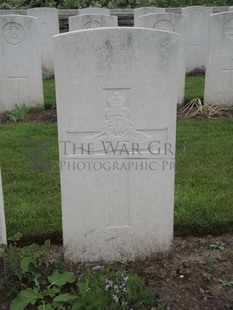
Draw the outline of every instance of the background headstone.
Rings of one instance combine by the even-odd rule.
[[[152,254],[169,249],[173,235],[174,175],[174,159],[176,120],[178,34],[142,28],[96,28],[96,29],[72,32],[54,37],[56,91],[60,148],[63,225],[63,236],[66,258],[72,261],[127,260],[146,257]],[[118,152],[106,151],[110,140]],[[125,150],[124,146],[130,148],[138,145],[139,151]],[[171,152],[166,152],[165,143],[171,145]],[[62,141],[68,141],[66,150]]]
[[[0,98],[0,112],[14,109],[16,104],[24,104],[29,107],[44,107],[43,98],[41,62],[41,58],[38,31],[37,19],[34,17],[15,15],[2,15],[0,18],[0,83],[1,87]]]
[[[103,15],[97,14],[99,15],[90,14],[92,15],[80,15],[69,17],[69,30],[71,31],[83,29],[97,28],[102,27],[117,27],[118,25],[118,21],[117,17],[108,15]]]
[[[34,8],[26,10],[27,15],[36,17],[38,18],[39,34],[41,46],[42,66],[43,77],[50,77],[54,75],[53,62],[53,47],[52,40],[53,36],[59,33],[59,27],[58,10],[54,8]]]
[[[177,72],[178,76],[178,98],[177,100],[178,104],[182,104],[184,100],[185,80],[185,45],[186,23],[186,17],[180,14],[166,13],[161,13],[157,14],[152,14],[144,15],[140,17],[140,21],[139,27],[150,28],[178,33],[180,35],[179,40],[178,64],[178,68]]]
[[[209,53],[209,57],[206,70],[205,83],[205,90],[204,101],[209,104],[224,105],[233,105],[233,11],[228,13],[220,13],[211,15],[210,20],[211,21],[210,28]]]
[[[209,24],[209,17],[212,12],[212,8],[208,7],[196,6],[191,7],[182,8],[182,14],[187,16],[186,39],[186,72],[189,72],[198,67],[206,66],[207,59],[208,55],[208,46]]]
[[[110,15],[110,10],[106,8],[90,7],[86,7],[88,8],[80,9],[78,11],[80,16],[81,15],[97,14],[106,15]]]
[[[148,14],[161,13],[165,13],[165,8],[155,7],[140,7],[142,8],[138,8],[134,9],[134,27],[140,27],[140,22],[139,20],[140,16]]]
[[[0,172],[0,244],[7,244],[6,230],[5,219],[4,206],[3,193],[2,186],[1,169]]]

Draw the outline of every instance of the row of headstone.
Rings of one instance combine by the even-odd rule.
[[[76,31],[54,37],[56,87],[61,175],[63,234],[65,258],[72,261],[121,261],[147,257],[170,248],[173,232],[174,180],[174,161],[177,87],[177,68],[179,71],[181,60],[177,30],[184,42],[185,33],[182,31],[186,18],[172,14],[168,16],[161,13],[142,15],[139,21],[145,28],[97,28],[86,31]],[[225,38],[222,42],[228,52],[228,44],[224,40],[231,40],[233,12],[211,16],[212,21],[211,38],[215,39],[225,27]],[[217,33],[216,26],[220,26]],[[219,49],[215,50],[219,56]]]
[[[66,258],[73,261],[122,260],[132,260],[149,256],[169,249],[173,234],[174,190],[174,158],[176,125],[177,73],[182,67],[184,77],[184,64],[182,63],[181,50],[185,35],[184,31],[186,18],[178,15],[161,13],[143,15],[139,18],[144,28],[94,28],[87,31],[74,31],[54,37],[54,56],[59,138],[59,152],[61,167],[61,179],[63,219],[63,236]],[[37,19],[33,17],[9,16],[0,17],[1,29],[1,55],[4,55],[5,63],[0,57],[5,79],[3,88],[13,80],[11,87],[16,87],[20,98],[22,86],[20,83],[29,83],[40,71],[40,50]],[[221,78],[229,80],[228,88],[232,87],[232,35],[233,13],[211,15],[210,56],[211,61],[206,74],[218,62],[216,71]],[[0,238],[6,238],[3,231],[4,224],[2,191],[0,190]],[[230,89],[226,96],[232,96]],[[26,93],[30,93],[33,89],[27,89]],[[37,71],[31,71],[35,65]],[[26,70],[28,64],[31,70]]]
[[[5,219],[4,206],[3,191],[2,186],[1,169],[0,172],[0,244],[7,244],[6,230]]]
[[[209,21],[209,17],[212,12],[212,7],[192,6],[194,7],[181,8],[181,14],[187,17],[186,29],[186,34],[184,38],[185,50],[185,54],[186,72],[189,72],[195,68],[203,66],[206,66],[208,54],[208,41]],[[165,13],[165,9],[157,7],[146,7],[142,8],[134,9],[134,26],[138,27],[142,26],[140,20],[143,15],[159,13]],[[164,26],[169,22],[169,16],[167,19],[165,14]]]
[[[139,17],[138,26],[142,27],[162,30],[179,33],[180,37],[178,76],[178,103],[183,103],[184,96],[185,76],[185,59],[186,61],[186,70],[188,66],[188,71],[197,67],[201,68],[200,64],[205,64],[206,70],[204,99],[205,103],[219,105],[233,105],[233,13],[229,12],[213,14],[210,14],[210,8],[199,9],[185,8],[183,16],[179,14],[165,13],[147,14]],[[187,33],[194,35],[187,40]],[[189,20],[186,15],[190,16]],[[193,19],[193,23],[189,21]],[[200,23],[196,23],[199,19]]]
[[[43,107],[42,77],[40,68],[41,64],[39,58],[41,49],[42,55],[42,66],[44,75],[49,76],[53,75],[53,62],[52,39],[53,35],[58,33],[58,18],[56,9],[42,8],[28,10],[27,14],[37,16],[39,23],[39,37],[35,18],[16,15],[1,16],[1,24],[0,39],[2,43],[0,47],[2,56],[0,59],[1,71],[0,78],[2,89],[0,96],[0,112],[13,109],[16,104],[25,104],[31,107]],[[227,38],[228,46],[225,52],[220,54],[227,54],[231,53],[231,45],[229,42],[231,27],[230,23],[227,31],[228,35],[223,35],[225,26],[221,24],[223,31],[210,35],[210,43],[209,50],[206,38],[208,26],[207,17],[210,12],[210,8],[201,9],[200,7],[182,9],[185,15],[195,16],[194,21],[200,20],[199,24],[191,23],[190,19],[183,17],[179,14],[159,13],[161,14],[149,14],[149,9],[137,9],[139,17],[138,26],[180,33],[179,63],[178,70],[178,103],[183,103],[184,93],[185,74],[184,69],[185,64],[184,59],[190,56],[189,65],[191,62],[191,58],[195,60],[189,68],[189,70],[199,66],[198,64],[206,62],[207,72],[205,91],[205,101],[209,103],[220,103],[231,102],[231,97],[229,88],[231,84],[232,61],[223,56],[219,63],[215,58],[213,66],[213,57],[211,56],[214,52],[216,43],[219,42],[212,37],[219,35],[222,39]],[[102,9],[97,10],[92,7],[87,10],[81,11],[79,16],[70,17],[70,26],[71,30],[105,27],[117,27],[117,18],[110,15],[108,10],[104,11],[105,15],[101,15]],[[216,79],[213,67],[217,70],[218,67],[223,67],[221,73],[223,77],[221,83],[215,82],[218,87],[213,86]],[[214,100],[212,95],[210,89],[219,90]],[[191,34],[191,29],[194,33],[188,44],[187,33]],[[224,16],[231,13],[218,13]],[[211,21],[211,30],[215,24]],[[208,55],[210,55],[210,60],[207,62]],[[186,50],[186,57],[183,56]]]
[[[212,10],[211,8],[199,7],[190,7],[182,9],[183,16],[179,14],[165,13],[165,8],[149,7],[142,8],[134,9],[134,26],[143,27],[176,32],[180,34],[179,64],[178,69],[178,103],[182,104],[184,100],[185,76],[185,71],[188,72],[197,67],[205,66],[207,61],[208,51],[208,38],[209,16]],[[105,27],[117,27],[117,18],[109,15],[100,15],[101,9],[98,12],[93,9],[92,14],[84,15],[80,12],[81,15],[74,16],[69,18],[69,27],[70,31],[82,29]],[[185,20],[186,16],[187,22]]]

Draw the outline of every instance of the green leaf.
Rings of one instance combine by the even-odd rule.
[[[210,245],[211,248],[217,249],[223,251],[225,250],[225,244],[221,242],[216,241],[215,243]]]
[[[44,244],[44,249],[45,251],[49,251],[51,248],[51,244],[50,240],[46,240]]]
[[[0,249],[8,249],[8,246],[5,244],[0,244]]]
[[[233,285],[233,281],[221,280],[220,278],[219,282],[223,285],[221,286],[228,287],[232,287]]]
[[[41,251],[39,245],[35,244],[31,244],[33,245],[27,246],[22,248],[22,253],[27,256],[39,257],[41,255]]]
[[[10,310],[23,310],[30,304],[34,305],[37,301],[37,299],[41,297],[39,292],[37,288],[31,289],[32,288],[28,288],[28,289],[21,291],[17,297],[12,301],[10,306]]]
[[[17,232],[17,233],[9,237],[8,238],[9,241],[11,241],[15,242],[20,241],[21,237],[22,239],[23,234],[19,232]]]
[[[32,264],[35,265],[36,261],[31,257],[24,257],[21,262],[21,269],[23,273],[25,273],[29,271],[29,267],[31,263]]]
[[[41,310],[54,310],[54,309],[51,304],[45,304],[47,305],[42,305],[38,306],[38,308],[36,309]]]
[[[44,291],[44,295],[46,296],[50,296],[52,298],[58,293],[60,292],[60,288],[55,286],[51,287],[53,288],[48,288]]]
[[[53,274],[50,276],[48,276],[48,280],[51,284],[50,286],[54,285],[60,287],[68,283],[74,283],[75,281],[75,274],[73,272],[69,272],[59,273],[58,270],[54,270]]]
[[[74,302],[71,308],[71,310],[78,310],[83,308],[81,304],[77,301],[78,302]]]
[[[74,301],[78,299],[78,296],[67,293],[66,294],[62,294],[57,296],[58,297],[55,297],[53,301],[56,302],[65,302]]]

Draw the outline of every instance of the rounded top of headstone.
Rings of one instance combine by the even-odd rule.
[[[186,17],[181,14],[168,12],[160,12],[158,13],[151,13],[140,16],[140,18],[150,17],[150,18],[154,17],[158,18],[163,17],[167,17],[177,19],[182,19]]]
[[[37,7],[33,8],[30,8],[25,11],[28,12],[33,11],[31,12],[35,11],[39,11],[37,12],[41,11],[43,12],[44,11],[58,11],[58,9],[57,8],[47,7]]]
[[[163,36],[169,37],[173,40],[177,41],[179,34],[171,32],[158,30],[156,29],[143,28],[139,27],[101,27],[103,28],[85,29],[77,30],[70,32],[59,34],[54,36],[55,41],[59,40],[63,40],[65,38],[69,38],[77,36],[85,37],[83,36],[87,35],[91,35],[95,36],[96,32],[98,32],[102,33],[103,37],[106,33],[106,38],[108,34],[115,33],[118,35],[122,34],[123,35],[129,33],[129,39],[128,43],[130,44],[131,42],[130,37],[131,39],[131,34],[138,32],[144,33],[152,36],[153,37],[165,37]]]
[[[151,7],[145,7],[135,8],[134,11],[149,10],[147,11],[151,10],[155,10],[157,9],[161,10],[159,9],[164,10],[166,9],[161,7],[149,6]]]
[[[32,16],[23,15],[17,14],[3,14],[5,15],[0,15],[0,19],[2,20],[6,19],[7,20],[12,20],[16,19],[24,21],[37,21],[37,18]]]
[[[106,8],[92,7],[87,7],[89,8],[79,9],[78,11],[80,16],[81,15],[97,14],[106,15],[110,15],[110,10]]]
[[[189,7],[185,7],[181,9],[181,12],[184,13],[191,13],[193,16],[193,14],[202,16],[204,14],[211,14],[213,10],[213,8],[212,7],[200,6],[187,6]]]

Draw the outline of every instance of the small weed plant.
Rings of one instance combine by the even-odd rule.
[[[225,244],[221,242],[217,241],[209,246],[212,247],[210,248],[221,250],[219,251],[224,251],[225,249]]]
[[[92,310],[143,309],[166,309],[166,302],[158,297],[154,292],[147,288],[142,278],[135,274],[128,273],[124,271],[98,265],[88,269],[81,274],[76,274],[72,271],[68,271],[64,263],[59,261],[53,261],[47,257],[51,257],[47,254],[51,249],[49,240],[44,245],[40,246],[35,244],[20,248],[15,241],[8,246],[4,245],[0,246],[3,252],[2,257],[4,264],[4,275],[0,280],[0,292],[8,297],[11,301],[10,306],[10,310],[36,309],[41,310]]]
[[[16,105],[14,110],[8,113],[7,115],[9,119],[15,122],[23,121],[26,120],[27,117],[30,109],[24,104],[20,105]]]
[[[206,281],[210,281],[212,279],[212,275],[209,273],[204,273],[203,275],[203,279]]]
[[[229,281],[220,279],[219,282],[223,287],[233,287],[233,281]]]

